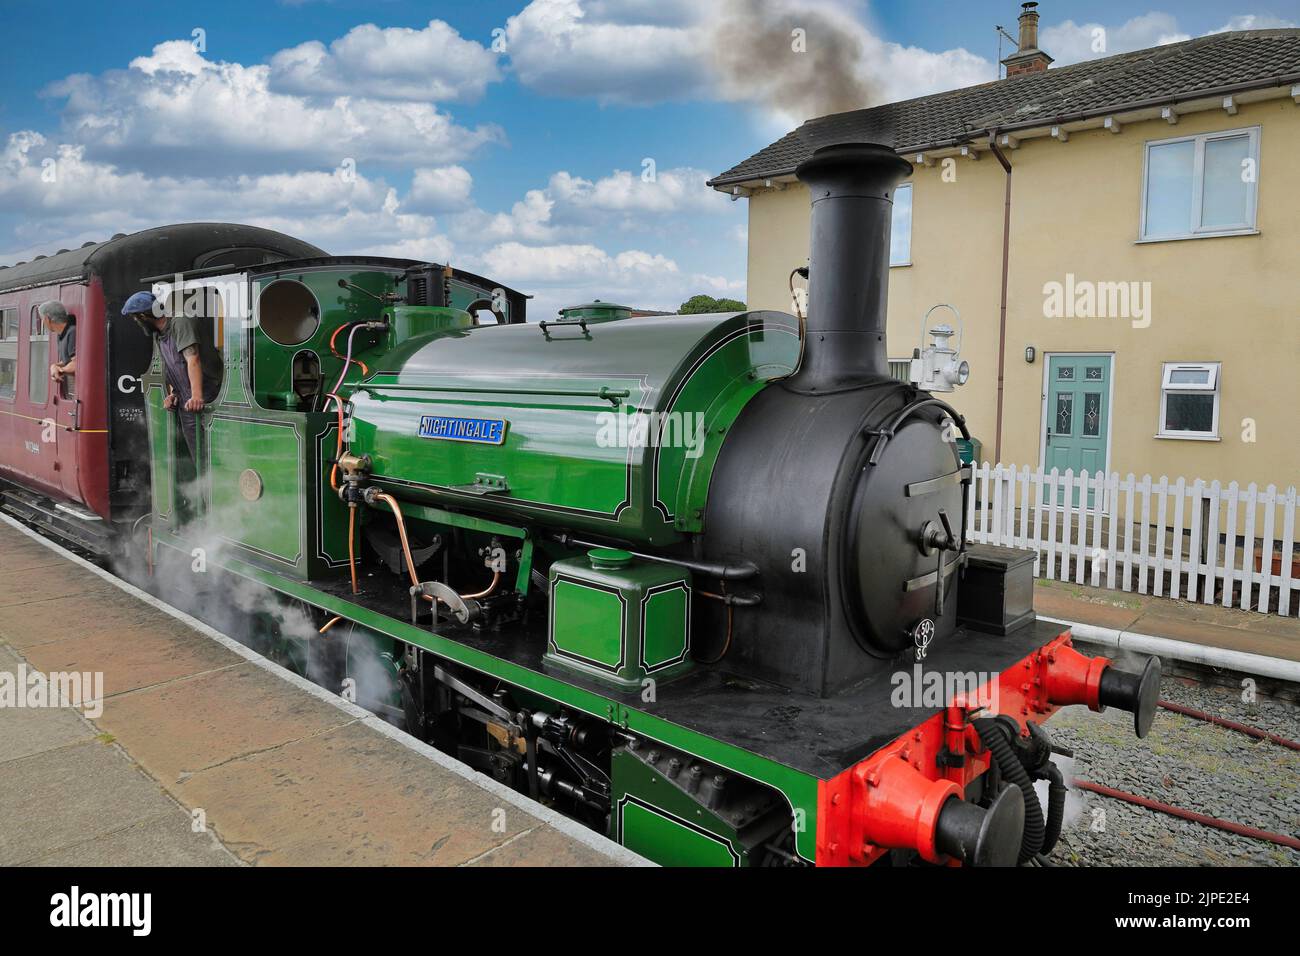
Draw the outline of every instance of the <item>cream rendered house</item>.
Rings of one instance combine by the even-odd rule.
[[[904,361],[921,342],[921,316],[936,303],[955,306],[965,328],[962,355],[972,366],[969,382],[949,396],[983,444],[982,460],[1021,465],[1189,476],[1289,486],[1300,478],[1300,30],[1231,32],[1059,68],[1037,46],[1037,13],[1026,3],[1018,51],[1006,60],[1009,77],[988,84],[813,120],[711,181],[713,187],[749,202],[748,305],[792,312],[789,277],[808,257],[809,197],[792,172],[819,144],[857,140],[887,142],[914,164],[914,175],[895,197],[888,323],[891,356]],[[941,309],[933,320],[954,319]]]

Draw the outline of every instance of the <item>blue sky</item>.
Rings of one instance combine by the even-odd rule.
[[[399,0],[242,0],[220,3],[9,0],[0,4],[6,43],[0,76],[0,264],[165,222],[207,219],[253,222],[297,234],[337,254],[364,252],[451,261],[537,295],[534,318],[593,295],[648,308],[673,308],[695,291],[744,298],[746,206],[709,191],[702,183],[812,115],[994,79],[998,23],[1015,35],[1018,2],[859,2],[855,0],[558,0],[434,3]],[[1143,6],[1129,2],[1042,0],[1042,43],[1059,65],[1094,56],[1099,28],[1109,54],[1227,29],[1300,24],[1300,0],[1222,0]],[[792,24],[807,29],[807,53],[786,70],[772,65],[772,42],[784,53]]]

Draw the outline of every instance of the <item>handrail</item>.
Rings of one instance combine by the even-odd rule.
[[[355,391],[373,392],[386,390],[424,392],[458,392],[483,394],[529,395],[551,397],[589,397],[611,402],[616,407],[622,400],[630,397],[630,390],[609,388],[560,390],[500,387],[368,383],[356,387]]]

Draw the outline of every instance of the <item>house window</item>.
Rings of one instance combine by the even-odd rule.
[[[1178,239],[1254,232],[1256,228],[1256,204],[1259,152],[1259,131],[1258,127],[1146,143],[1141,240]]]
[[[49,384],[49,337],[42,318],[38,311],[38,305],[31,308],[28,340],[29,344],[29,402],[38,405],[44,405],[48,402]]]
[[[912,217],[912,183],[899,185],[895,190],[892,214],[890,255],[890,266],[903,266],[911,264],[910,246]]]
[[[1162,375],[1161,410],[1159,437],[1173,438],[1218,439],[1220,363],[1164,363]]]

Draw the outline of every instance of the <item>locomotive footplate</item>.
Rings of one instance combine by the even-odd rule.
[[[439,632],[461,644],[550,677],[561,673],[564,681],[620,703],[824,779],[834,776],[912,727],[941,712],[944,706],[923,701],[897,707],[894,692],[898,674],[913,675],[916,664],[910,650],[858,685],[836,696],[823,698],[728,674],[722,665],[699,669],[656,687],[655,700],[645,701],[640,689],[621,692],[607,683],[566,669],[562,672],[542,660],[548,644],[545,625],[506,624],[495,628],[456,625],[444,617]],[[1037,620],[1003,636],[966,627],[930,646],[922,672],[983,676],[990,679],[1060,635],[1060,626]],[[409,592],[400,586],[382,587],[377,579],[369,583],[366,594],[352,595],[345,580],[321,584],[321,590],[387,615],[410,604]]]

